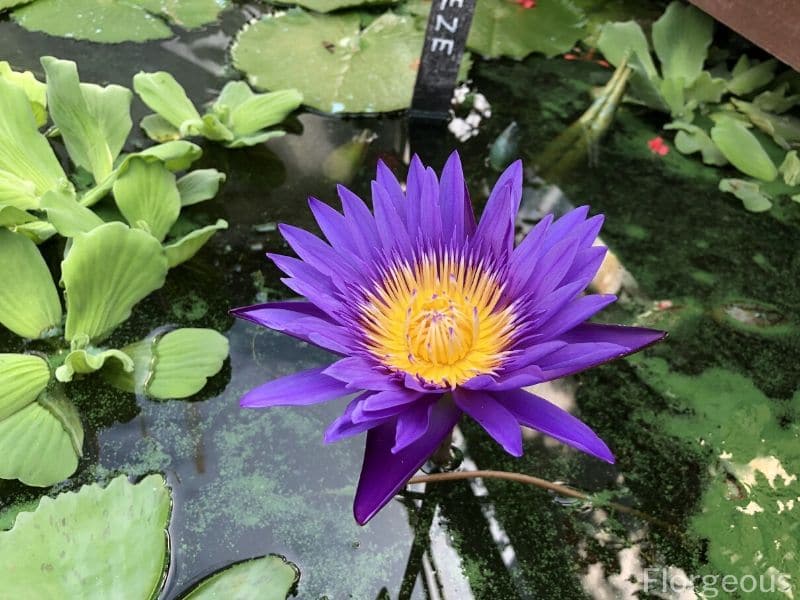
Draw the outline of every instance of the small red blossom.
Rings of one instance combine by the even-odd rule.
[[[669,151],[669,147],[659,135],[654,138],[650,139],[647,143],[648,147],[652,153],[656,154],[660,156],[665,156]]]
[[[536,7],[536,0],[515,0],[516,4],[526,9],[531,9]]]

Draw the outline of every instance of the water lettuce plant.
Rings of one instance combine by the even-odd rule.
[[[800,118],[787,113],[800,102],[800,83],[788,73],[776,77],[777,61],[773,59],[758,62],[742,54],[730,71],[724,61],[706,67],[713,34],[713,19],[694,7],[675,1],[652,26],[652,46],[658,65],[651,54],[650,45],[641,27],[634,21],[609,23],[602,27],[597,46],[613,65],[626,63],[632,68],[629,99],[654,109],[668,113],[673,120],[663,128],[676,131],[675,148],[685,154],[699,153],[706,164],[717,166],[730,165],[750,179],[722,178],[719,189],[735,194],[749,211],[769,210],[774,198],[781,196],[800,201],[800,187],[794,174],[797,169],[796,148],[800,147]]]
[[[95,484],[85,486],[74,492],[64,492],[53,498],[43,497],[33,511],[22,510],[13,516],[13,527],[0,533],[0,572],[2,576],[4,597],[121,598],[148,600],[157,598],[166,579],[170,555],[168,526],[172,507],[170,490],[162,476],[154,473],[133,484],[123,475],[115,478],[105,487]],[[296,566],[277,555],[268,555],[233,564],[212,574],[181,595],[185,600],[201,600],[223,597],[248,598],[259,597],[268,600],[285,600],[301,575]]]
[[[439,178],[415,156],[411,163],[405,193],[389,169],[381,162],[372,189],[373,213],[353,192],[339,186],[344,215],[312,197],[308,204],[328,242],[296,227],[281,225],[280,232],[299,257],[268,255],[287,276],[285,283],[307,301],[269,303],[235,309],[233,315],[283,332],[333,352],[342,358],[328,367],[304,371],[269,382],[248,392],[240,401],[247,408],[313,404],[357,394],[324,434],[327,443],[368,431],[364,461],[354,503],[354,516],[361,525],[374,516],[447,438],[464,412],[473,418],[511,455],[522,455],[521,425],[532,427],[603,460],[613,462],[612,452],[586,425],[568,413],[522,388],[558,378],[634,352],[665,337],[663,332],[649,329],[592,324],[585,321],[617,299],[612,295],[582,295],[603,260],[606,248],[593,246],[604,217],[587,218],[588,207],[577,208],[556,221],[549,215],[515,248],[514,225],[522,194],[522,166],[518,160],[501,175],[489,198],[481,220],[476,223],[457,153],[452,153]]]
[[[214,196],[223,175],[212,169],[193,171],[178,179],[173,171],[186,169],[201,151],[189,142],[173,142],[123,156],[121,152],[130,129],[130,91],[120,86],[103,87],[79,82],[75,63],[45,56],[47,112],[76,170],[68,177],[46,137],[38,129],[33,106],[18,78],[0,77],[0,256],[0,276],[5,281],[0,292],[0,324],[21,338],[22,353],[0,354],[0,450],[3,454],[0,477],[18,479],[29,485],[48,486],[68,477],[75,471],[83,446],[83,427],[66,385],[77,376],[100,374],[121,389],[157,398],[182,398],[197,393],[221,368],[229,348],[225,337],[210,329],[185,328],[157,330],[140,341],[120,348],[109,341],[115,329],[129,317],[135,304],[163,285],[169,269],[192,257],[216,231],[228,225],[222,220],[179,237],[170,235],[182,208]],[[46,255],[62,252],[55,280],[37,245],[54,236],[67,239],[62,249],[50,246]]]
[[[211,104],[208,112],[201,116],[180,85],[171,74],[164,72],[149,73],[141,72],[134,76],[133,88],[146,105],[156,112],[143,118],[141,126],[151,139],[161,142],[195,136],[201,136],[214,141],[218,141],[230,148],[256,145],[285,134],[282,130],[263,131],[281,122],[303,102],[303,96],[295,89],[286,89],[264,94],[255,94],[245,82],[227,82],[216,101]]]

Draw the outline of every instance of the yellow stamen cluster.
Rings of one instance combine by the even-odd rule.
[[[377,359],[389,368],[418,376],[431,383],[453,387],[479,374],[492,373],[499,365],[506,352],[512,332],[514,317],[511,306],[498,307],[503,289],[495,274],[480,264],[474,264],[449,252],[427,254],[412,265],[401,263],[388,270],[381,284],[367,296],[361,309],[362,323],[367,333],[367,346]]]

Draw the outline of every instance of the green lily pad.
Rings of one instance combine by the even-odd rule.
[[[43,195],[40,208],[46,212],[48,221],[53,225],[60,235],[67,237],[73,237],[78,234],[87,232],[105,223],[97,214],[79,203],[72,192],[66,193],[59,190],[50,190]]]
[[[731,193],[741,200],[745,208],[752,212],[763,212],[769,210],[772,205],[770,197],[762,190],[760,185],[756,182],[739,179],[734,179],[730,178],[720,180],[719,185],[719,190],[725,192]]]
[[[38,356],[22,354],[0,354],[0,422],[36,400],[37,396],[44,390],[50,380],[50,370],[48,364]]]
[[[146,161],[140,158],[134,158],[129,162],[127,170],[113,184],[113,195],[119,210],[132,227],[144,229],[154,236],[158,241],[162,241],[178,217],[181,207],[181,199],[174,174],[159,161]]]
[[[162,475],[149,475],[137,484],[131,484],[125,476],[114,478],[105,489],[96,484],[82,487],[79,491],[62,493],[55,498],[44,497],[34,512],[19,512],[11,530],[0,533],[0,576],[3,582],[3,596],[10,598],[118,598],[147,599],[155,597],[162,584],[165,565],[168,558],[167,529],[171,508],[170,492]]]
[[[266,17],[245,27],[239,34],[232,50],[233,62],[237,69],[245,72],[251,85],[256,88],[274,90],[293,88],[300,92],[306,105],[328,113],[374,113],[404,109],[410,105],[424,33],[414,17],[384,13],[362,30],[359,14],[321,15],[293,9],[281,14]]]
[[[220,13],[229,5],[229,0],[128,0],[124,2],[109,2],[102,0],[36,0],[12,11],[12,18],[23,27],[32,31],[40,31],[52,35],[108,43],[131,41],[138,42],[173,37],[173,32],[167,23],[187,29],[195,28],[215,21]]]
[[[65,479],[75,472],[79,458],[82,454],[83,431],[76,408],[64,395],[60,387],[56,386],[41,393],[37,399],[0,422],[0,455],[4,456],[0,464],[0,479],[17,479],[29,486],[47,487]],[[2,559],[3,569],[7,561]]]
[[[23,90],[28,98],[38,127],[40,127],[47,123],[48,117],[46,107],[46,85],[38,80],[30,71],[19,72],[12,69],[8,62],[4,61],[0,61],[0,77]],[[2,2],[0,2],[0,9],[3,8]]]
[[[185,175],[176,181],[180,197],[181,207],[193,205],[210,199],[216,196],[218,192],[220,184],[226,180],[226,174],[214,169],[197,169]]]
[[[503,56],[520,59],[534,52],[538,52],[550,57],[569,51],[585,33],[585,19],[582,11],[566,0],[537,0],[535,7],[526,8],[510,0],[480,0],[476,5],[475,12],[467,43],[470,49],[486,57],[492,58]]]
[[[112,222],[75,236],[70,251],[62,263],[62,280],[65,290],[67,306],[65,337],[69,341],[84,333],[94,343],[108,335],[121,323],[129,317],[132,307],[151,292],[161,287],[164,283],[167,270],[167,262],[162,247],[154,237],[143,231],[129,228],[120,222]]]
[[[194,230],[188,234],[164,247],[169,267],[172,268],[192,258],[211,238],[219,230],[228,229],[228,222],[220,218],[215,224]]]
[[[249,600],[257,597],[261,600],[286,600],[301,576],[297,567],[282,556],[269,555],[240,562],[222,569],[202,581],[187,594],[183,596],[183,600],[211,600],[221,598],[232,600]]]
[[[712,18],[693,6],[677,1],[670,3],[663,15],[652,26],[652,38],[654,50],[660,61],[663,78],[677,80],[683,88],[690,86],[699,76],[702,71],[712,39],[714,22]]]
[[[195,328],[180,328],[161,335],[155,335],[122,348],[133,360],[135,366],[133,372],[126,372],[116,364],[111,364],[103,373],[110,382],[124,391],[142,393],[157,399],[185,398],[198,392],[205,386],[207,379],[219,372],[228,354],[228,340],[215,330]]]
[[[726,116],[719,118],[710,133],[712,139],[726,159],[741,172],[764,181],[773,181],[777,176],[777,169],[772,161],[758,140],[744,123],[736,119]]]
[[[0,229],[0,301],[0,323],[21,337],[34,339],[48,336],[61,325],[62,310],[57,291],[47,266],[34,242],[22,234]]]
[[[399,0],[299,0],[295,1],[289,0],[280,0],[274,4],[285,5],[296,5],[320,13],[326,13],[348,8],[362,7],[367,8],[397,4]]]
[[[0,77],[0,148],[0,170],[10,173],[23,180],[31,182],[35,186],[36,194],[40,195],[49,190],[68,185],[66,176],[48,141],[39,131],[28,98],[22,89]]]
[[[115,85],[104,87],[80,83],[75,63],[46,56],[40,60],[47,76],[47,94],[50,114],[64,141],[71,159],[76,165],[89,171],[97,183],[103,180],[112,172],[114,161],[121,150],[132,126],[129,112],[132,94],[127,88]]]

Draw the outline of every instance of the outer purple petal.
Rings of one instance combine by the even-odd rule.
[[[540,397],[522,390],[516,390],[493,395],[506,409],[513,414],[520,424],[536,429],[560,441],[610,463],[614,464],[614,457],[606,444],[586,425],[578,419],[555,405]]]
[[[353,393],[346,388],[344,383],[323,374],[323,368],[318,368],[292,374],[266,383],[247,392],[240,400],[240,406],[247,408],[259,408],[275,406],[299,406],[315,404],[338,398]]]
[[[326,444],[335,442],[345,438],[354,436],[387,421],[393,417],[378,418],[371,420],[366,420],[359,422],[354,422],[352,418],[355,408],[364,402],[364,400],[370,396],[370,391],[358,396],[349,403],[342,415],[333,421],[327,429],[324,435],[324,440]]]
[[[563,239],[574,234],[577,229],[585,222],[589,211],[589,206],[583,205],[568,212],[554,222],[548,230],[548,234],[544,244],[544,250],[546,251]],[[581,237],[583,237],[583,230],[581,230]]]
[[[482,215],[476,234],[486,245],[497,253],[505,251],[510,253],[513,249],[513,225],[520,205],[522,194],[522,163],[518,160],[511,164],[499,178],[492,191]]]
[[[415,403],[397,416],[395,439],[395,445],[391,448],[392,453],[396,454],[417,441],[427,430],[429,425],[430,413],[433,407],[433,403],[423,401]]]
[[[560,335],[581,324],[616,300],[616,295],[587,295],[576,299],[548,319],[538,332],[542,341],[556,338],[560,339]]]
[[[362,257],[366,259],[372,258],[379,247],[379,239],[374,217],[361,198],[342,185],[338,185],[337,190],[342,203],[346,220],[350,234]]]
[[[405,223],[406,219],[405,210],[405,195],[396,177],[385,163],[379,159],[377,166],[376,183],[385,190],[395,209],[403,222]]]
[[[341,283],[336,283],[340,280],[352,282],[362,280],[357,269],[333,248],[314,235],[302,229],[281,223],[279,230],[284,238],[303,261],[323,274],[330,275],[340,289],[345,286]]]
[[[396,206],[385,189],[376,182],[373,182],[372,191],[373,206],[378,233],[387,256],[395,247],[402,256],[410,259],[413,254],[413,246],[402,218],[398,212]]]
[[[447,397],[442,397],[432,407],[427,431],[412,445],[397,453],[392,453],[391,450],[395,443],[396,422],[393,420],[375,427],[368,432],[363,465],[354,503],[354,515],[357,522],[362,525],[374,516],[405,484],[437,448],[445,437],[450,433],[460,417],[461,412]]]
[[[515,416],[489,394],[481,391],[474,391],[458,388],[453,393],[453,397],[457,406],[473,418],[508,452],[514,456],[522,456],[522,440],[521,431]]]
[[[324,370],[325,375],[341,381],[350,390],[393,390],[398,389],[398,383],[391,378],[389,373],[384,369],[377,367],[368,361],[358,356],[349,356],[334,363]]]
[[[332,207],[311,196],[308,201],[310,209],[323,233],[333,247],[340,252],[350,253],[357,256],[358,250],[352,237],[348,233],[348,228],[346,218]]]
[[[471,204],[467,207],[469,200],[465,193],[465,184],[461,162],[458,154],[455,150],[450,156],[443,168],[440,180],[439,199],[442,218],[442,224],[443,238],[445,242],[452,240],[459,242],[463,240],[466,234],[465,229],[465,220],[466,210],[472,210]]]

